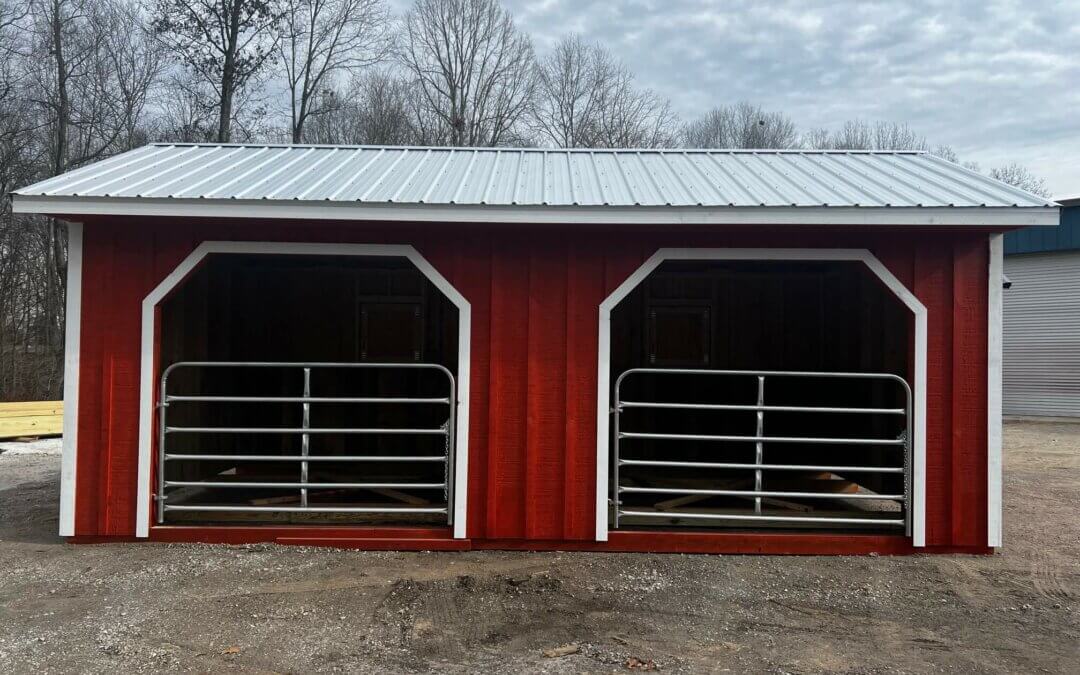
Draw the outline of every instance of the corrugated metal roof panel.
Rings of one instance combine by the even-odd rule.
[[[1054,203],[924,153],[908,152],[733,150],[593,150],[326,146],[277,146],[194,144],[153,144],[16,191],[23,196],[242,199],[432,204],[568,206],[690,206],[713,207],[793,206],[940,207],[1047,207]]]

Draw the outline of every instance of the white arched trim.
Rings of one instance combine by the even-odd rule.
[[[194,271],[206,256],[216,253],[270,255],[358,256],[402,257],[407,259],[456,306],[458,313],[458,348],[456,446],[454,473],[455,484],[453,509],[455,538],[464,538],[466,533],[470,379],[471,305],[416,249],[408,245],[389,245],[289,242],[206,241],[201,244],[176,267],[144,300],[142,308],[138,483],[135,531],[137,537],[148,537],[151,518],[153,425],[156,386],[155,347],[157,306]]]
[[[650,257],[600,304],[599,317],[596,503],[596,541],[608,541],[608,468],[609,448],[611,311],[663,262],[669,260],[749,260],[772,261],[851,261],[863,263],[913,314],[915,323],[915,353],[913,393],[914,405],[912,540],[915,547],[925,546],[926,375],[927,345],[927,309],[868,249],[708,248],[662,248]]]

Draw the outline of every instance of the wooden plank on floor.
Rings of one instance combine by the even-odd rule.
[[[425,506],[430,504],[430,501],[424,498],[397,490],[389,488],[368,488],[371,492],[400,501],[413,506]]]

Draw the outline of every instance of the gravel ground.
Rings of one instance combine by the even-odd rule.
[[[1080,506],[1080,425],[1017,423],[1006,425],[1006,549],[996,556],[808,557],[522,553],[386,553],[291,547],[122,544],[71,546],[55,537],[59,457],[48,454],[0,454],[0,672],[150,672],[169,671],[310,672],[621,672],[654,668],[667,672],[1077,672],[1080,667]]]

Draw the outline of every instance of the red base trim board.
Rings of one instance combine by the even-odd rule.
[[[716,533],[661,531],[643,532],[612,532],[608,542],[559,540],[493,539],[454,539],[447,528],[363,528],[295,526],[269,527],[227,526],[162,526],[151,528],[149,541],[162,543],[179,542],[238,544],[263,543],[332,547],[363,550],[441,551],[491,550],[737,554],[798,555],[829,555],[992,554],[994,549],[981,546],[934,546],[914,548],[906,537],[887,535],[831,535],[788,533]],[[83,537],[68,538],[70,543],[98,543],[144,541],[128,537]]]

